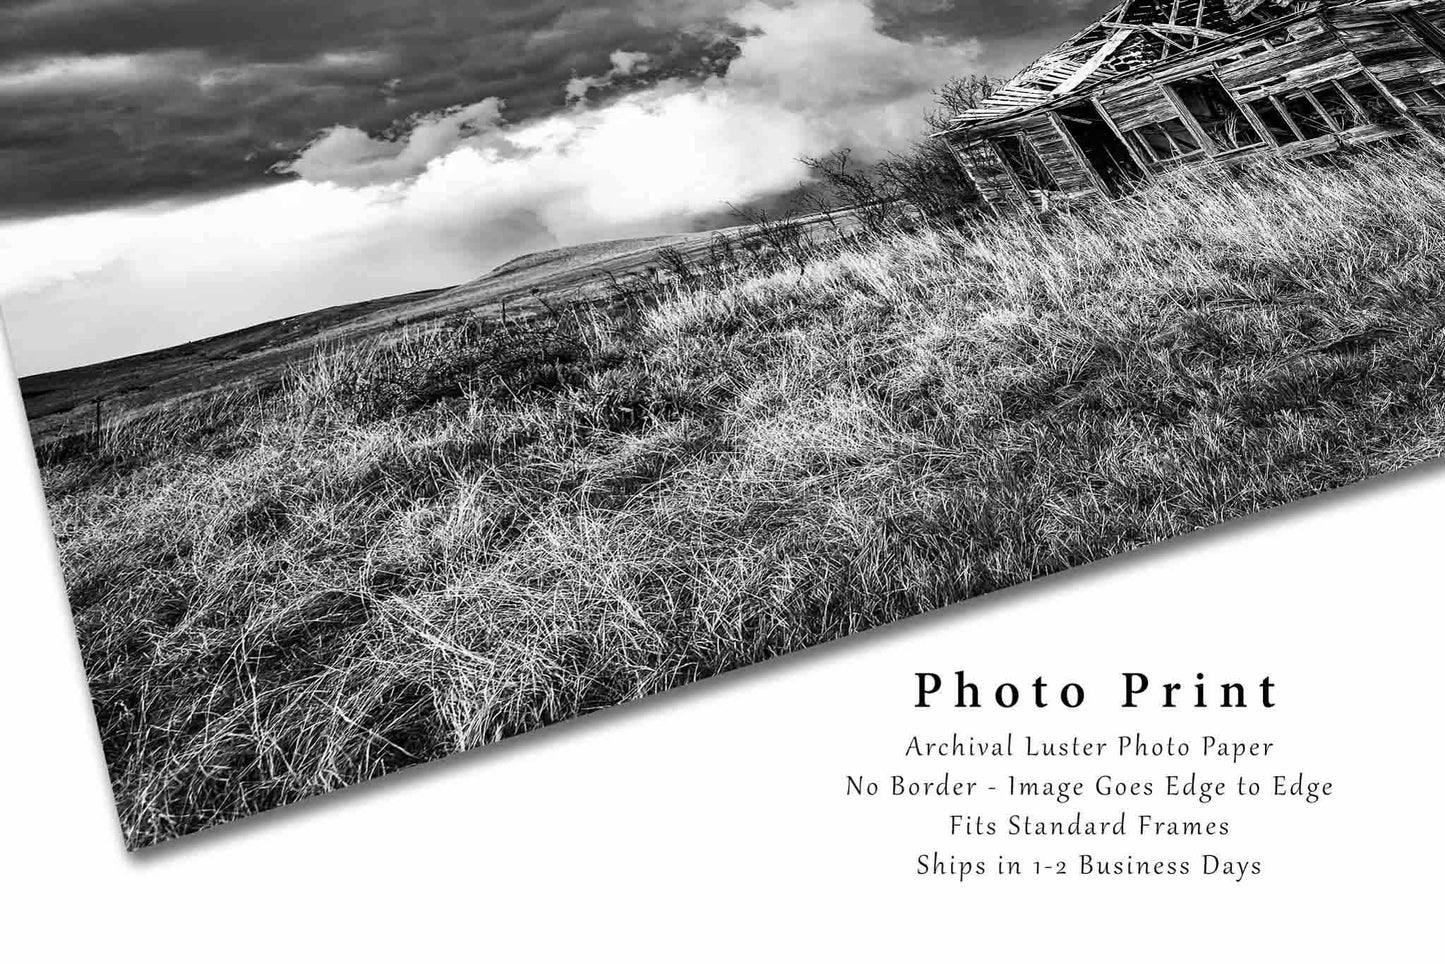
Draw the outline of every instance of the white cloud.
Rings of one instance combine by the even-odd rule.
[[[644,73],[651,69],[651,55],[645,52],[619,50],[613,52],[610,56],[613,73],[618,76],[633,76]]]
[[[502,102],[495,97],[478,103],[412,118],[410,130],[398,138],[373,138],[357,128],[337,126],[325,131],[293,160],[277,165],[278,172],[298,174],[305,181],[359,187],[403,181],[423,173],[430,163],[465,146],[473,146],[498,128],[502,119]]]
[[[565,86],[568,103],[576,103],[584,99],[591,90],[610,87],[618,78],[634,77],[645,74],[651,70],[651,55],[645,52],[618,50],[610,54],[611,68],[602,75],[592,76],[574,76]]]
[[[684,230],[702,216],[792,187],[804,175],[797,158],[849,144],[867,155],[898,148],[918,136],[931,89],[950,75],[976,69],[975,45],[893,39],[880,31],[867,0],[799,0],[783,7],[757,0],[739,7],[732,19],[752,32],[726,76],[702,82],[668,80],[597,107],[509,126],[496,99],[417,119],[408,134],[388,140],[343,127],[324,132],[291,166],[297,181],[199,205],[105,212],[0,226],[0,290],[18,369],[35,372],[164,346],[327,305],[461,282],[525,251],[629,235]],[[619,51],[612,69],[637,71],[646,63]]]

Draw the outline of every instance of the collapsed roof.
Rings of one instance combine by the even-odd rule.
[[[1037,107],[1087,85],[1105,82],[1151,64],[1189,53],[1206,43],[1224,38],[1282,15],[1315,4],[1285,0],[1125,0],[1099,21],[1039,58],[978,105],[955,118],[956,130]]]

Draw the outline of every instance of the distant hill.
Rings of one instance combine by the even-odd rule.
[[[169,401],[238,385],[271,383],[281,378],[289,364],[302,359],[327,342],[364,336],[381,330],[404,308],[442,293],[434,290],[328,308],[156,351],[67,370],[30,376],[20,379],[23,400],[34,438],[39,439],[71,430],[80,423],[89,424],[96,399],[108,410],[140,411]]]
[[[532,291],[563,297],[581,295],[605,285],[608,274],[620,277],[639,272],[658,263],[659,252],[674,247],[690,258],[697,258],[706,252],[720,233],[736,237],[745,229],[731,229],[611,241],[558,249],[523,256],[505,264],[479,279],[447,290],[415,306],[408,314],[419,315],[499,304],[504,299],[511,301],[527,298],[533,306]]]
[[[174,400],[243,385],[264,386],[278,382],[289,368],[324,347],[362,339],[464,310],[499,311],[502,301],[535,306],[534,290],[555,297],[575,297],[603,286],[608,273],[621,277],[656,263],[659,251],[672,246],[694,257],[705,251],[719,231],[600,242],[526,255],[502,265],[481,278],[454,287],[424,291],[329,308],[266,323],[187,344],[77,368],[21,378],[22,394],[33,437],[39,440],[89,427],[97,399],[109,417],[147,410]]]

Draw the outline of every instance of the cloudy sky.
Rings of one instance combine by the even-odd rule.
[[[952,74],[1008,73],[1112,4],[1107,0],[411,0],[0,0],[0,296],[15,366],[24,375],[150,350],[314,308],[468,280],[523,252],[613,237],[671,232],[713,222],[728,202],[746,203],[787,191],[803,177],[797,158],[846,145],[875,156],[917,137],[932,89]]]

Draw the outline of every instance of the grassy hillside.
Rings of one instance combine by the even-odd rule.
[[[1368,155],[1350,167],[1272,168],[1218,184],[1190,174],[1113,208],[1051,221],[986,223],[971,235],[928,233],[825,246],[786,268],[737,270],[728,282],[696,282],[630,312],[583,314],[523,330],[461,324],[397,343],[349,347],[297,370],[283,391],[177,409],[110,430],[99,452],[41,450],[61,550],[124,823],[132,844],[144,844],[477,745],[1435,457],[1445,443],[1445,170],[1436,154]]]
[[[289,366],[308,359],[320,346],[370,338],[392,326],[402,312],[443,292],[425,291],[324,309],[160,350],[66,370],[21,378],[22,395],[33,438],[43,443],[93,426],[95,402],[101,401],[105,421],[137,414],[185,399],[200,399],[219,389],[269,385],[279,381]]]
[[[696,257],[713,243],[719,232],[704,231],[688,234],[608,241],[528,255],[503,265],[476,280],[455,286],[324,309],[161,350],[67,370],[25,377],[20,384],[33,437],[43,444],[93,427],[95,401],[101,400],[104,421],[131,418],[182,400],[203,401],[221,390],[269,390],[281,382],[289,368],[305,361],[322,348],[336,348],[385,336],[398,329],[424,329],[458,312],[496,317],[503,300],[524,313],[538,309],[534,290],[554,299],[589,298],[607,290],[609,276],[624,277],[654,263],[666,247]],[[720,233],[736,235],[735,228]]]

